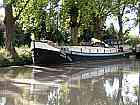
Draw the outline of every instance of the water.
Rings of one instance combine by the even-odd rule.
[[[119,60],[110,60],[99,62],[100,61],[92,62],[78,62],[74,64],[60,65],[59,66],[45,67],[30,66],[16,67],[16,66],[4,68],[0,68],[0,105],[140,105],[138,98],[140,94],[139,89],[139,81],[140,77],[139,73],[140,69],[140,61],[124,59]]]

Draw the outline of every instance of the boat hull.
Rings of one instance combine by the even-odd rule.
[[[111,59],[118,58],[127,58],[129,57],[129,53],[125,53],[121,52],[122,53],[106,54],[96,54],[92,53],[94,54],[80,53],[74,52],[68,53],[60,52],[51,50],[36,48],[32,50],[33,52],[33,60],[35,65],[47,65],[58,64],[67,63],[79,61],[86,60],[94,60],[92,61],[97,60]]]
[[[69,56],[72,60],[73,61],[89,60],[99,60],[112,59],[126,58],[129,58],[129,53],[119,53],[121,54],[117,53],[119,54],[109,54],[111,55],[107,54],[109,55],[105,54],[107,55],[99,54],[92,54],[89,56],[88,54],[87,56],[83,55],[69,54],[66,55]]]
[[[60,52],[48,50],[44,49],[36,48],[32,50],[33,54],[32,53],[33,59],[33,61],[35,65],[45,65],[60,64],[66,62],[65,55]]]
[[[140,59],[140,52],[136,52],[136,58],[139,59]]]

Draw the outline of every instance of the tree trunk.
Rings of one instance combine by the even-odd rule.
[[[119,13],[118,18],[119,30],[118,34],[119,38],[120,41],[123,37],[122,34],[123,36],[123,24],[122,17]]]
[[[71,30],[72,40],[72,45],[77,45],[78,43],[78,28],[79,28],[77,20],[77,15],[73,16],[71,16],[70,23]]]
[[[12,5],[6,5],[5,10],[5,17],[4,21],[6,28],[5,33],[6,31],[5,38],[5,47],[9,54],[12,58],[15,58],[17,54],[13,45],[13,35],[15,28],[15,23],[12,10]]]
[[[71,27],[72,40],[72,45],[77,45],[78,43],[78,27],[76,25],[75,27]]]
[[[124,37],[123,33],[124,35],[123,30],[123,18],[122,20],[126,6],[125,4],[124,6],[123,6],[121,11],[119,10],[117,15],[118,19],[119,28],[118,37],[118,42],[119,40],[121,45],[122,44],[123,46],[124,42]],[[122,2],[120,1],[122,0],[118,0],[118,3]],[[118,46],[119,48],[119,45]]]
[[[93,16],[93,24],[94,30],[93,28],[94,32],[94,37],[101,40],[102,39],[104,34],[104,30],[102,29],[104,29],[104,25],[106,18],[106,17]]]
[[[123,39],[122,33],[123,35],[123,28],[122,17],[119,13],[118,18],[119,29],[118,36],[118,40],[117,38],[118,42],[117,41],[118,45],[118,49],[119,48],[121,43],[122,43],[122,37]]]
[[[119,80],[119,84],[118,93],[116,99],[117,105],[120,105],[118,104],[123,103],[122,105],[124,105],[123,98],[122,93],[122,87],[123,83],[122,85],[123,81],[123,74],[121,70],[119,70],[118,74],[119,72],[119,78],[118,76]]]

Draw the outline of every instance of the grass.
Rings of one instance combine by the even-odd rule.
[[[1,67],[4,66],[19,65],[31,64],[32,63],[32,59],[31,50],[29,47],[23,46],[25,47],[15,48],[18,55],[15,59],[10,58],[12,57],[6,56],[8,55],[7,51],[3,48],[0,48],[0,65]]]

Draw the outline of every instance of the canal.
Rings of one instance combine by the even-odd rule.
[[[115,60],[98,61],[90,62],[92,61],[79,62],[72,64],[68,64],[56,66],[44,67],[34,66],[30,65],[22,66],[16,66],[0,68],[0,105],[140,105],[139,101],[139,97],[140,93],[139,91],[140,73],[139,75],[140,69],[140,61],[132,59],[117,59]]]

